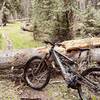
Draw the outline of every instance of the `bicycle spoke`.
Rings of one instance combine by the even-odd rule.
[[[39,78],[37,79],[40,79],[44,77],[47,73],[46,71],[41,74],[43,75],[39,75]],[[38,76],[37,75],[37,77],[38,77]]]

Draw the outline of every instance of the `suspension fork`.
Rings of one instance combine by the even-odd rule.
[[[37,65],[37,70],[34,72],[37,73],[42,70],[43,67],[41,67],[42,64],[45,60],[47,56],[47,54],[45,54],[45,55],[41,60],[38,66]]]
[[[44,57],[42,59],[38,67],[40,68],[42,63],[45,61],[45,62],[47,65],[50,71],[50,65],[52,65],[50,59],[52,55],[53,48],[48,52],[50,53],[46,53]]]

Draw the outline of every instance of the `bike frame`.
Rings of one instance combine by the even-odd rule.
[[[44,58],[45,59],[46,57],[46,62],[48,62],[48,59],[52,57],[53,61],[58,65],[59,65],[59,67],[61,71],[63,77],[67,84],[68,84],[68,81],[70,76],[70,72],[68,71],[72,71],[71,70],[70,66],[67,66],[66,64],[66,69],[65,69],[63,64],[62,64],[61,60],[58,55],[62,56],[63,57],[73,64],[77,65],[78,67],[78,64],[68,57],[63,55],[55,50],[54,51],[54,47],[52,47],[49,52],[50,55],[49,55],[47,59],[47,53]]]
[[[48,61],[52,56],[53,61],[58,65],[61,71],[61,73],[63,77],[67,84],[69,84],[69,79],[70,81],[72,77],[76,76],[76,75],[86,81],[87,81],[87,85],[89,83],[91,85],[93,85],[93,83],[89,81],[73,70],[72,71],[71,66],[66,65],[66,70],[65,68],[61,61],[61,60],[58,55],[62,56],[63,57],[69,61],[73,64],[77,66],[78,68],[78,64],[68,57],[63,55],[55,50],[54,51],[54,47],[52,47],[49,52],[49,57],[48,55],[47,57],[48,54],[46,54],[44,58],[43,57],[42,62],[40,64],[40,66],[43,61],[46,60],[44,61],[49,62]],[[50,61],[48,65],[48,63],[47,64],[48,66],[51,65]],[[82,84],[82,82],[78,80],[79,83]],[[72,73],[74,75],[71,77]]]
[[[93,85],[93,88],[95,88],[95,85],[92,82],[85,78],[80,75],[80,74],[77,73],[78,73],[72,70],[72,69],[70,68],[71,66],[68,66],[66,65],[66,70],[60,59],[61,60],[58,55],[59,55],[63,57],[72,63],[71,63],[75,65],[78,66],[78,64],[68,57],[69,57],[65,56],[55,50],[54,50],[54,48],[51,48],[51,50],[49,52],[50,52],[50,54],[48,58],[52,56],[54,62],[54,60],[57,65],[59,65],[59,67],[61,71],[61,73],[66,83],[66,82],[69,88],[69,81],[71,81],[72,80],[72,77],[76,76],[76,75],[79,76],[77,78],[79,77],[82,78],[82,80],[81,81],[77,80],[77,82],[79,82],[80,83],[80,85],[78,85],[78,88],[77,87],[72,89],[77,89],[78,90],[79,96],[81,100],[84,100],[82,98],[83,93],[81,93],[81,91],[80,91],[80,87],[82,83],[82,80],[85,80],[86,82],[85,84],[87,84],[87,86],[90,86],[92,88]],[[72,74],[72,77],[71,77]],[[71,73],[71,72],[73,72]],[[73,74],[72,73],[73,73]]]

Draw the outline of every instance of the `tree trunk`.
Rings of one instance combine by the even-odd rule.
[[[23,10],[23,13],[24,17],[29,17],[30,13],[31,1],[32,0],[21,0],[21,6]]]
[[[46,52],[47,54],[49,50],[50,49],[46,47],[42,47],[40,48],[33,48],[27,49],[13,50],[0,52],[0,69],[11,68],[13,66],[17,66],[17,67],[21,65],[25,65],[25,64],[32,56],[36,56],[37,55],[43,57],[43,56]],[[96,60],[96,57],[99,62],[100,60],[100,38],[88,38],[86,39],[74,40],[62,42],[62,43],[65,47],[66,48],[60,47],[55,47],[55,49],[65,55],[69,53],[66,51],[73,51],[77,49],[78,48],[92,48],[92,52],[93,52],[92,54]],[[70,57],[70,52],[69,55]]]
[[[74,17],[73,19],[74,14],[73,10],[70,8],[69,10],[65,12],[66,17],[64,18],[67,18],[63,21],[67,22],[67,26],[66,29],[67,27],[66,31],[67,37],[68,40],[73,39],[73,31],[72,24],[73,26]],[[72,3],[71,0],[64,0],[65,7],[70,6],[71,8],[72,4],[71,6]]]
[[[3,69],[8,68],[14,66],[24,65],[31,57],[37,55],[42,56],[43,54],[41,53],[45,53],[41,51],[45,49],[43,48],[34,49],[36,48],[30,48],[32,49],[27,49],[15,50],[11,50],[0,52],[0,68]]]

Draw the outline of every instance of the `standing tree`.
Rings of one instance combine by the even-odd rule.
[[[73,27],[74,18],[74,14],[73,7],[75,0],[64,0],[64,4],[66,11],[65,12],[66,18],[67,19],[63,20],[67,22],[67,34],[68,38],[66,39],[72,39],[73,37],[73,29],[72,25]]]
[[[13,16],[14,19],[21,18],[22,16],[21,2],[21,0],[4,0],[0,1],[0,9],[2,14],[4,11],[3,7],[4,8],[6,8],[9,12],[10,13],[9,17]]]
[[[54,41],[59,41],[59,40],[61,41],[69,39],[72,39],[73,37],[72,25],[73,23],[73,11],[71,7],[72,0],[70,0],[67,2],[68,1],[56,0],[33,0],[33,26],[36,25],[38,30],[39,31],[37,32],[42,34],[42,36],[50,37],[48,38],[52,37],[50,38]]]

